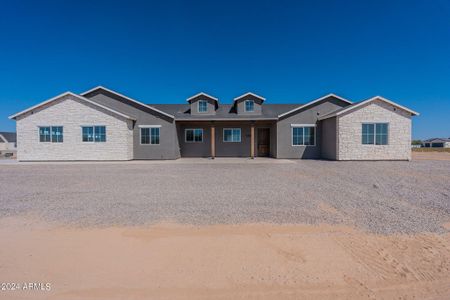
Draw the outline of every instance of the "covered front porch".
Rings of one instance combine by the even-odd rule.
[[[177,121],[177,134],[181,157],[248,157],[252,158],[257,157],[276,157],[276,122],[272,121]]]

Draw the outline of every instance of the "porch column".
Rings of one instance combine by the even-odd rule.
[[[253,160],[255,156],[254,146],[255,140],[254,136],[255,126],[252,122],[251,127],[251,140],[250,145],[251,143],[250,155]]]
[[[215,157],[215,127],[213,124],[211,127],[211,158],[214,159]]]

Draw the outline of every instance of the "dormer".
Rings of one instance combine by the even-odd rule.
[[[260,115],[262,112],[262,105],[265,100],[266,99],[253,93],[248,92],[248,93],[242,95],[238,97],[234,98],[234,102],[233,104],[237,114],[244,115]]]
[[[218,107],[218,99],[205,93],[201,92],[187,99],[187,101],[190,105],[190,111],[191,115],[214,115]]]

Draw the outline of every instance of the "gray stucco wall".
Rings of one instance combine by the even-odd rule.
[[[248,116],[255,115],[261,115],[263,102],[262,100],[258,98],[251,95],[247,95],[247,96],[243,98],[238,100],[234,103],[236,107],[238,115],[250,115]],[[246,112],[245,109],[245,101],[247,100],[253,100],[254,102],[254,111],[252,112]]]
[[[336,124],[337,120],[336,117],[330,118],[320,121],[321,125],[321,158],[333,160],[337,160],[337,129]]]
[[[182,157],[211,157],[211,133],[210,129],[211,125],[209,122],[183,122],[181,123],[177,123],[177,128],[178,138],[180,146],[180,153]],[[203,129],[203,142],[185,142],[185,129],[197,129],[199,128]]]
[[[276,158],[277,156],[277,124],[278,123],[274,122],[271,127],[270,134],[270,156]]]
[[[102,90],[85,95],[85,96],[91,100],[136,118],[133,130],[133,159],[175,159],[180,157],[178,141],[176,131],[175,121],[170,118],[152,110],[130,102],[116,95]],[[160,145],[140,145],[140,130],[139,125],[161,125],[160,132]]]
[[[250,143],[251,139],[250,134],[250,124],[233,123],[225,124],[221,123],[216,126],[216,156],[229,157],[229,156],[240,157],[250,157]],[[241,142],[223,142],[223,128],[241,128]]]
[[[321,157],[321,149],[322,139],[321,137],[322,129],[321,123],[317,120],[320,115],[324,115],[342,107],[348,106],[349,104],[331,96],[330,97],[293,113],[280,119],[277,124],[277,158],[305,158],[309,159]],[[292,146],[292,129],[291,124],[316,124],[316,146]]]
[[[192,115],[215,115],[216,105],[216,101],[207,97],[200,95],[190,101],[190,110]],[[207,111],[205,112],[199,112],[198,107],[199,101],[201,100],[206,100],[207,102]]]

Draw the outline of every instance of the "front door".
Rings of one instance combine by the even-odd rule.
[[[258,128],[257,133],[257,156],[261,157],[262,156],[269,156],[270,152],[270,129],[268,128]]]

